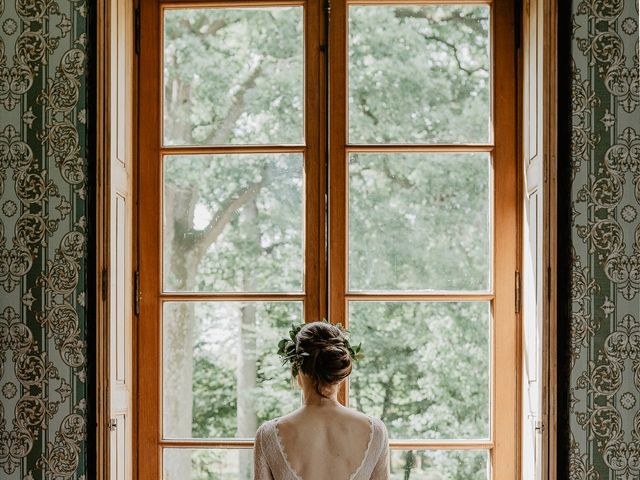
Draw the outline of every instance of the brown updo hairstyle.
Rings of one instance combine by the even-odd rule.
[[[326,322],[314,322],[303,325],[295,339],[296,351],[307,353],[300,366],[300,370],[314,381],[316,391],[320,396],[325,396],[322,391],[324,387],[337,384],[349,376],[352,370],[352,360],[344,332],[336,326]]]

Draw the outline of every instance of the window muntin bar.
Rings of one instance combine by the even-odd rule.
[[[505,314],[513,305],[511,296],[505,293],[504,283],[501,279],[509,278],[502,268],[495,274],[498,281],[495,289],[500,298],[495,297],[493,292],[470,293],[466,292],[448,292],[443,296],[441,292],[402,292],[395,294],[364,291],[350,294],[345,291],[343,296],[344,302],[348,298],[352,300],[374,301],[379,300],[460,300],[488,300],[495,304],[501,318],[507,318]],[[504,433],[509,431],[508,423],[510,419],[497,419],[495,428],[497,443],[493,441],[477,443],[472,443],[456,441],[435,442],[428,440],[415,440],[403,441],[391,439],[392,448],[399,449],[418,448],[422,445],[427,449],[437,449],[439,445],[441,449],[455,449],[457,444],[459,449],[492,449],[491,462],[494,466],[493,471],[497,478],[512,478],[514,475],[504,474],[508,471],[510,459],[510,447],[504,441]],[[317,299],[310,298],[316,296],[315,288],[309,289],[307,280],[307,287],[310,297],[304,294],[290,294],[286,293],[270,294],[202,294],[164,294],[160,292],[156,295],[150,295],[146,289],[143,295],[143,301],[147,306],[149,298],[155,298],[159,305],[165,300],[184,300],[188,301],[203,300],[219,301],[230,300],[287,300],[304,299],[305,311],[310,304],[317,305]],[[453,151],[486,151],[496,152],[500,171],[504,173],[506,179],[509,175],[509,168],[503,168],[505,155],[509,151],[508,136],[496,139],[496,148],[489,144],[475,145],[398,145],[397,151],[430,151],[445,152],[449,148]],[[261,146],[241,145],[239,146],[225,146],[205,147],[201,150],[195,146],[192,151],[189,146],[183,151],[156,147],[156,152],[162,152],[166,154],[176,154],[187,153],[191,154],[206,153],[212,154],[227,153],[255,153],[271,151],[275,152],[296,151],[313,151],[313,156],[318,154],[309,146],[304,147],[299,145],[281,145]],[[509,16],[504,13],[509,10],[500,1],[494,2],[472,1],[463,0],[456,2],[424,0],[411,2],[411,4],[496,4],[496,8],[500,11],[498,36],[500,40],[499,44],[506,49],[512,44],[511,39],[505,41],[507,29],[503,28],[509,23]],[[169,446],[174,445],[178,447],[189,444],[195,445],[206,445],[210,447],[241,445],[249,448],[253,445],[249,440],[246,444],[224,439],[200,442],[196,441],[165,441],[160,439],[157,444]],[[396,151],[393,145],[356,145],[350,146],[343,142],[343,155],[348,151],[377,152]],[[212,6],[212,2],[178,2],[159,2],[160,5],[175,6]],[[261,5],[278,6],[273,2],[265,2],[261,0],[248,0],[240,2],[233,2],[232,7]],[[509,344],[499,346],[496,356],[501,362],[508,362]],[[502,183],[498,182],[497,189],[500,193],[497,208],[502,211],[505,203],[499,200],[508,196],[509,188],[505,189]],[[499,395],[506,399],[505,405],[508,405],[509,387],[505,381],[495,387]],[[506,112],[504,105],[509,103],[508,99],[513,97],[502,93],[498,98],[499,111]],[[341,1],[335,1],[331,3],[333,9],[332,20],[337,19],[339,24]],[[510,242],[497,238],[497,248],[505,252],[509,258],[509,250]],[[406,2],[386,1],[374,0],[370,2],[366,1],[349,3],[360,4],[374,3],[378,5],[385,4],[406,4]],[[504,74],[505,70],[498,65],[498,69],[500,78],[499,85],[506,85],[509,92],[508,82],[504,83],[506,78]],[[505,329],[499,329],[498,334],[505,338],[509,337],[509,326]],[[279,5],[300,5],[305,2],[294,2],[284,1]],[[152,475],[144,478],[153,478],[153,468],[144,470],[144,475]],[[320,3],[317,7],[310,4],[315,10],[316,18],[320,18]],[[307,46],[307,53],[312,52],[316,49],[315,45]],[[152,378],[145,378],[142,384],[148,386]],[[332,315],[332,320],[340,322],[340,315]],[[505,232],[504,227],[496,226],[497,232]],[[229,6],[229,3],[219,2],[215,6]],[[507,132],[506,126],[503,121],[500,131]],[[332,47],[340,47],[339,42],[333,42]],[[145,247],[153,247],[153,242],[149,242]],[[152,458],[148,466],[153,467],[154,462]],[[319,311],[318,307],[312,307],[311,311]],[[309,125],[307,125],[307,138],[311,139],[308,134]],[[339,140],[339,136],[331,136]],[[310,102],[307,97],[307,107]],[[317,142],[313,142],[317,148]],[[503,56],[498,58],[507,58]]]
[[[428,153],[473,153],[492,152],[494,148],[493,144],[488,144],[461,143],[459,144],[378,144],[374,145],[358,144],[350,144],[346,145],[346,151],[350,153],[396,153],[405,152]]]
[[[198,155],[235,154],[255,154],[278,153],[303,153],[308,149],[303,145],[272,145],[268,146],[258,145],[230,145],[226,146],[178,146],[164,147],[160,148],[160,152],[164,155]]]
[[[495,446],[492,441],[460,440],[425,440],[409,439],[405,440],[391,439],[389,442],[391,448],[401,450],[414,449],[437,450],[491,450]],[[188,448],[252,448],[254,444],[254,438],[246,438],[197,439],[160,439],[159,444],[165,447]]]

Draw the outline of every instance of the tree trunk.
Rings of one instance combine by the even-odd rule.
[[[165,245],[171,246],[163,265],[168,273],[165,288],[171,291],[196,291],[198,267],[210,246],[218,237],[232,217],[232,213],[243,208],[246,225],[254,229],[259,246],[259,230],[256,225],[257,207],[255,199],[263,184],[257,184],[229,198],[227,204],[206,231],[208,235],[194,229],[194,213],[199,194],[197,188],[187,189],[165,188]],[[163,404],[164,432],[175,438],[188,438],[192,437],[193,411],[193,349],[197,328],[197,320],[194,313],[194,303],[187,302],[174,305],[165,317],[165,325],[163,334],[164,376]],[[257,421],[251,395],[256,383],[256,348],[255,305],[249,304],[242,307],[242,319],[239,333],[237,423],[238,435],[251,438],[255,433]],[[189,449],[175,451],[171,462],[164,463],[164,480],[190,480],[192,467]],[[251,474],[251,452],[242,450],[240,459],[241,479],[249,479]],[[245,291],[254,291],[252,271],[244,271]]]
[[[163,422],[165,435],[176,438],[192,438],[193,398],[193,351],[195,324],[194,305],[191,301],[174,305],[164,313],[163,342],[163,385]],[[200,258],[191,245],[189,233],[192,227],[193,214],[198,192],[194,190],[171,191],[167,190],[166,233],[165,244],[170,246],[170,254],[165,265],[171,274],[166,286],[169,290],[186,291],[194,290],[197,268]],[[164,480],[191,480],[191,460],[189,450],[179,449],[172,456],[172,461],[164,464]]]
[[[392,397],[394,389],[394,384],[393,380],[396,372],[392,372],[388,379],[385,383],[383,403],[381,417],[382,422],[388,422],[388,412],[392,405]]]
[[[237,432],[239,437],[253,437],[257,428],[257,419],[253,396],[256,385],[256,307],[254,302],[247,302],[242,306],[237,363]],[[257,214],[257,206],[255,200],[251,200],[244,210],[244,221],[250,232],[250,237],[255,237],[258,245],[260,241],[260,233],[256,222]],[[239,478],[243,480],[250,480],[252,469],[251,450],[239,450]],[[243,272],[243,292],[249,292],[255,291],[253,271],[246,269]]]
[[[163,337],[164,363],[164,385],[171,387],[163,389],[163,422],[166,435],[175,438],[192,438],[193,382],[193,351],[192,346],[194,342],[194,305],[191,301],[174,306],[165,318],[170,328],[165,327]],[[164,480],[191,480],[191,462],[189,449],[178,449],[173,453],[171,462],[164,463]]]
[[[414,454],[412,450],[408,450],[405,455],[404,476],[404,480],[410,480],[411,472],[414,465]]]

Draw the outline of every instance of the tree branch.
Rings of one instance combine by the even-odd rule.
[[[434,41],[443,44],[451,50],[453,54],[459,69],[463,71],[469,75],[471,75],[478,71],[483,70],[482,66],[474,69],[469,69],[463,66],[461,61],[459,55],[458,47],[454,44],[434,35],[422,35],[425,40],[430,41]]]
[[[358,98],[358,103],[363,114],[371,119],[374,125],[378,125],[379,123],[379,119],[372,113],[364,95],[359,93]]]
[[[213,133],[202,143],[213,145],[219,145],[223,143],[227,140],[237,121],[244,111],[246,93],[250,90],[255,87],[258,78],[262,72],[262,64],[260,63],[246,79],[241,85],[237,93],[235,94],[234,99],[224,119],[219,127],[214,129]]]
[[[387,158],[382,161],[383,172],[388,179],[404,188],[409,189],[414,188],[417,186],[406,177],[402,175],[393,173],[390,169]]]
[[[205,25],[205,22],[210,18],[206,15],[202,15],[198,17],[199,22],[191,23],[186,17],[180,21],[178,31],[182,32],[181,35],[187,32],[197,37],[201,37],[215,35],[220,30],[228,26],[227,20],[219,19]]]
[[[227,200],[216,213],[205,229],[196,233],[195,244],[195,249],[199,256],[203,254],[211,244],[215,242],[224,229],[227,223],[231,220],[233,213],[241,208],[247,203],[256,198],[259,192],[264,185],[264,179],[243,189],[235,196]]]
[[[462,24],[468,27],[477,34],[482,35],[486,35],[487,33],[486,29],[482,27],[481,22],[486,18],[473,15],[461,15],[459,11],[454,14],[437,19],[439,23],[454,22]],[[413,8],[396,8],[394,14],[397,19],[415,18],[433,20],[433,18],[424,10],[415,11]]]

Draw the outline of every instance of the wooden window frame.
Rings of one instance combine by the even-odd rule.
[[[348,75],[346,67],[348,56],[348,6],[366,4],[442,4],[436,1],[418,1],[332,0],[330,64],[337,66],[329,72],[332,93],[329,99],[331,120],[330,169],[330,242],[334,250],[330,253],[329,309],[331,321],[348,326],[348,303],[355,300],[454,301],[488,301],[492,302],[491,415],[491,431],[488,441],[438,440],[434,441],[392,440],[390,446],[405,449],[468,449],[489,450],[492,476],[494,480],[509,480],[517,477],[518,442],[514,442],[518,434],[517,407],[518,325],[515,284],[518,261],[517,232],[517,201],[518,195],[516,139],[515,40],[515,13],[509,0],[464,1],[450,3],[484,4],[491,6],[491,55],[492,115],[495,132],[501,132],[486,144],[354,145],[348,143]],[[347,278],[348,260],[347,200],[348,192],[348,152],[491,152],[494,170],[501,172],[493,178],[492,287],[488,292],[394,293],[349,293]],[[511,367],[497,375],[497,365],[507,365]],[[348,402],[347,385],[341,396],[344,403]]]
[[[139,376],[137,401],[138,427],[134,433],[137,437],[137,452],[142,460],[134,474],[134,478],[147,479],[160,479],[160,463],[151,459],[160,457],[160,430],[159,393],[160,369],[154,377],[147,374]],[[136,174],[138,181],[137,196],[142,197],[149,195],[159,198],[159,177],[152,175],[139,175],[141,171],[148,172],[157,170],[152,161],[152,157],[159,158],[159,128],[156,132],[149,126],[161,124],[161,108],[148,109],[150,99],[158,98],[160,91],[158,72],[158,82],[150,85],[145,82],[145,89],[139,89],[139,110],[145,112],[144,122],[140,122],[134,138],[138,138],[138,167]],[[335,252],[330,260],[331,280],[332,287],[330,291],[325,283],[318,280],[313,288],[316,293],[305,297],[305,316],[325,316],[328,310],[333,320],[346,322],[346,306],[349,299],[362,298],[366,293],[357,297],[346,292],[346,243],[342,242],[342,251]],[[109,65],[104,60],[108,48],[100,39],[109,28],[100,22],[98,49],[98,106],[97,110],[98,124],[98,170],[100,178],[96,213],[98,219],[105,218],[104,184],[107,179],[105,171],[106,157],[105,150],[108,143],[108,123],[109,106],[99,99],[105,99],[109,76]],[[135,350],[138,366],[159,365],[161,355],[157,339],[149,346],[149,333],[157,330],[148,324],[149,312],[159,313],[159,296],[143,288],[139,300],[140,310],[146,314],[141,316],[137,330],[139,337]],[[161,280],[160,271],[159,238],[149,233],[158,227],[149,229],[151,215],[146,212],[138,219],[139,244],[145,245],[137,256],[142,286],[157,283]],[[483,448],[497,447],[502,451],[512,451],[505,458],[493,456],[493,478],[499,479],[516,478],[518,458],[517,443],[518,427],[515,414],[512,419],[505,419],[498,428],[502,431],[513,433],[496,435],[491,445],[487,444]],[[104,331],[104,305],[98,304],[98,361],[96,378],[98,378],[98,431],[102,432],[97,443],[99,465],[104,462],[104,451],[108,452],[108,438],[104,428],[108,420],[104,414],[105,396],[105,362],[108,340]],[[515,18],[506,0],[480,1],[461,0],[452,3],[485,3],[501,9],[501,13],[494,17],[494,39],[510,59],[515,49],[512,32]],[[496,308],[511,310],[516,301],[511,265],[519,265],[516,240],[505,244],[510,257],[509,266],[502,268],[495,274],[504,277],[504,282],[494,282],[495,292],[504,288],[508,295]],[[141,23],[139,43],[142,50],[157,44],[152,38],[160,38],[160,15],[149,11],[155,2],[141,1],[139,18]],[[318,128],[314,155],[318,158],[317,181],[310,187],[307,183],[307,192],[313,194],[317,200],[315,208],[322,209],[328,180],[319,160],[325,157],[324,146],[326,142],[322,128]],[[307,248],[307,254],[315,259],[312,265],[308,264],[306,279],[312,278],[319,279],[326,264],[324,241],[325,225],[321,221],[313,226],[307,225],[307,235],[311,227],[321,241],[312,249]],[[511,108],[515,112],[514,100],[516,96],[513,69],[504,67],[494,69],[494,84],[499,84],[501,78],[506,79],[508,84],[506,90],[493,91],[493,98],[505,108]],[[493,337],[503,333],[513,338],[513,345],[494,353],[492,378],[504,378],[495,374],[495,367],[499,359],[509,359],[516,369],[513,375],[518,375],[519,362],[513,358],[513,351],[518,352],[518,339],[517,322],[513,321],[504,331],[493,330]],[[334,211],[330,227],[330,240],[346,236],[346,205],[335,193],[330,200],[330,207]],[[345,141],[340,145],[333,141],[331,155],[334,171],[338,160],[346,158],[346,115],[343,127],[332,122],[332,135],[342,135]],[[183,441],[177,446],[188,447],[196,446],[217,447],[249,447],[253,444],[249,441],[239,440],[232,442],[202,441]],[[155,53],[138,59],[138,72],[160,71],[160,48],[151,49]],[[307,63],[318,63],[314,75],[322,93],[326,88],[324,62],[310,62],[308,58],[315,58],[320,55],[319,50],[311,47],[306,46]],[[515,136],[511,146],[502,146],[504,139],[499,137],[494,146],[487,146],[487,150],[495,148],[497,162],[508,161],[509,156],[516,159]],[[461,146],[395,146],[396,151],[469,151]],[[503,185],[505,196],[507,192],[514,199],[496,204],[496,210],[505,208],[512,212],[517,212],[517,186],[515,181],[513,186]],[[215,2],[218,6],[303,4],[303,1],[268,2],[259,0],[244,0],[240,2]],[[342,55],[346,60],[346,35],[336,39],[338,29],[334,28],[331,40],[333,57]],[[452,444],[445,442],[396,442],[394,446],[410,448],[424,447],[435,448],[452,448]],[[554,347],[555,321],[551,322],[548,350],[544,355],[552,368],[556,361],[556,352]],[[294,297],[285,295],[223,295],[228,300],[252,299],[289,299]],[[549,449],[549,478],[553,478],[555,436],[555,422],[547,438]],[[495,388],[506,394],[511,405],[517,405],[517,392],[513,384],[502,382]],[[453,298],[448,295],[384,295],[395,299],[408,299],[445,300]],[[194,148],[193,153],[229,151],[257,151],[251,147],[228,147],[204,149]],[[331,189],[338,188],[346,199],[346,171],[342,177],[332,178]],[[343,4],[346,0],[333,0],[332,23],[340,21],[345,29],[346,17],[341,18],[336,13],[338,5]],[[345,97],[332,97],[329,108],[333,116],[340,109],[339,100],[346,106]],[[318,126],[327,120],[322,102],[317,102]],[[331,82],[346,80],[346,72],[332,71]],[[178,0],[173,3],[183,6],[210,5],[212,2],[183,2]],[[96,263],[98,272],[102,271],[107,260],[99,253]],[[306,29],[315,29],[320,43],[322,33],[317,21],[314,25],[306,25]],[[191,294],[190,300],[200,300],[214,296]],[[315,15],[322,15],[321,2],[316,2],[314,9]],[[553,221],[549,221],[550,241],[555,238]],[[378,147],[365,146],[358,151],[379,151]],[[102,279],[96,279],[96,291],[103,291]],[[555,285],[555,274],[548,278],[548,289]],[[513,169],[513,176],[517,179],[516,162],[512,162],[508,169]],[[98,252],[104,252],[101,246],[105,240],[98,237]],[[98,465],[99,476],[106,478],[106,471]],[[383,4],[406,3],[394,0],[386,0]],[[468,444],[459,443],[455,448],[471,448]],[[373,0],[363,0],[355,3],[380,3]],[[443,3],[426,0],[408,3]],[[555,308],[553,302],[550,307],[550,316],[554,316]],[[341,222],[334,212],[343,210]],[[549,392],[554,392],[552,377]],[[342,392],[342,400],[346,400],[346,392]],[[496,244],[493,251],[502,251]],[[152,156],[140,152],[155,152]],[[494,234],[496,242],[500,241],[499,236]],[[306,82],[311,78],[307,70]],[[555,162],[550,167],[555,173]],[[503,118],[502,125],[510,123]],[[544,78],[551,83],[556,79]],[[555,370],[550,367],[551,377]],[[312,139],[307,134],[307,143]],[[111,292],[105,287],[108,297]],[[271,151],[282,151],[276,147]],[[554,5],[556,1],[550,0],[550,4]],[[159,4],[169,3],[159,0]],[[335,49],[342,44],[344,48]],[[502,228],[496,225],[496,231]],[[150,257],[155,254],[155,261]],[[222,296],[215,296],[219,301]],[[139,348],[144,343],[146,348]],[[134,86],[138,83],[135,77]],[[308,292],[310,282],[306,286]],[[104,5],[102,0],[98,4]]]
[[[240,1],[174,2],[142,2],[140,6],[140,50],[146,53],[139,58],[141,72],[145,72],[144,89],[139,96],[140,112],[146,112],[144,125],[140,126],[140,170],[149,173],[139,177],[139,198],[161,199],[161,156],[166,154],[265,153],[303,153],[305,176],[305,238],[317,241],[305,241],[304,290],[300,293],[203,293],[163,292],[162,255],[162,223],[161,202],[150,202],[150,208],[139,219],[140,257],[139,343],[138,360],[145,372],[139,375],[138,420],[138,453],[144,464],[138,466],[138,479],[161,480],[162,448],[224,447],[229,448],[251,448],[254,441],[245,439],[221,440],[195,440],[163,439],[162,428],[161,329],[156,322],[161,316],[162,303],[170,301],[302,301],[305,319],[325,317],[321,266],[324,262],[324,226],[323,217],[325,176],[321,167],[325,142],[321,117],[324,113],[320,89],[308,89],[306,85],[324,85],[320,59],[321,27],[316,19],[322,17],[321,2],[312,2],[308,6],[304,0],[265,1],[257,0]],[[162,34],[163,10],[174,7],[236,7],[274,6],[303,6],[305,30],[304,115],[305,143],[298,145],[232,145],[205,147],[192,147],[162,146]]]

